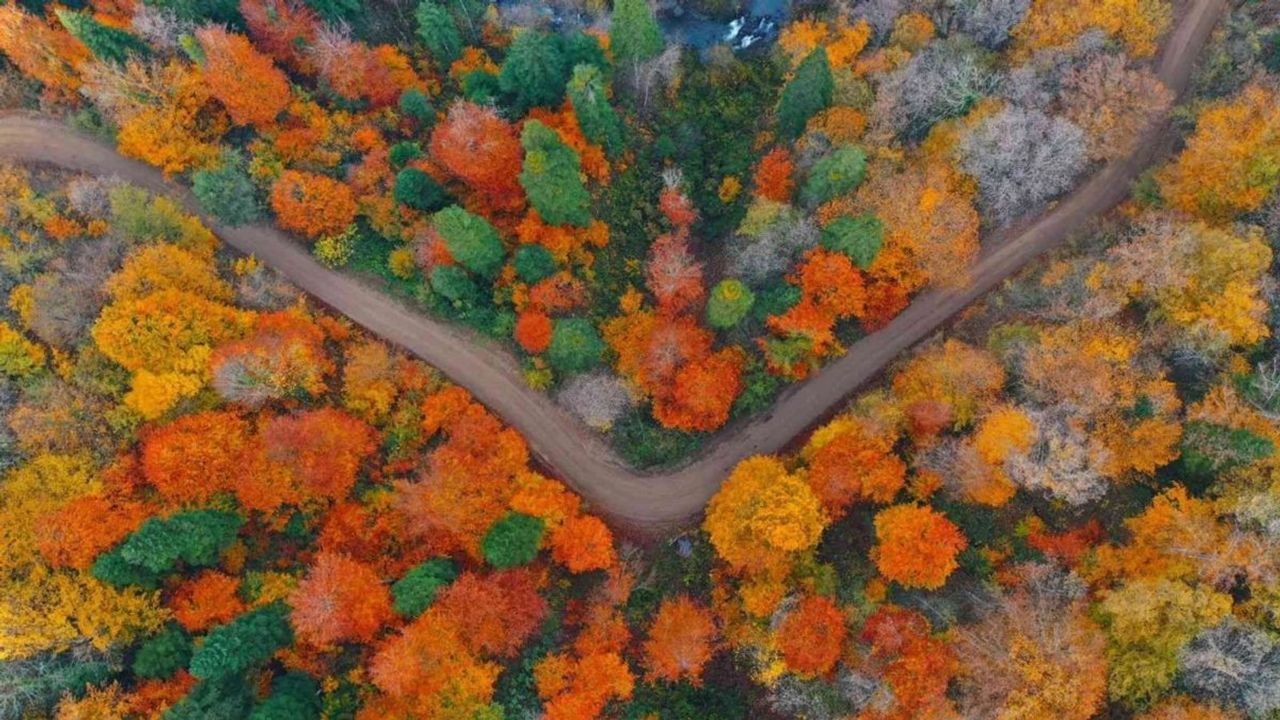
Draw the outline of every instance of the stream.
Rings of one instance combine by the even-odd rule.
[[[659,18],[659,22],[668,40],[701,50],[725,43],[735,51],[742,51],[771,44],[776,39],[789,11],[791,0],[745,0],[743,14],[728,20],[712,19],[691,11],[678,14],[664,13]],[[588,26],[593,19],[582,14],[567,12],[551,3],[525,2],[518,0],[499,0],[498,6],[506,15],[537,13],[554,28],[574,28]]]

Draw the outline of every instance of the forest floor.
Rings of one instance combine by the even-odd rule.
[[[1110,163],[1041,217],[986,238],[982,255],[957,287],[924,292],[890,324],[849,346],[847,353],[806,380],[785,390],[770,410],[726,427],[696,456],[679,467],[646,474],[629,467],[596,434],[555,403],[551,395],[529,388],[514,357],[496,343],[408,308],[382,292],[318,263],[300,241],[268,225],[224,227],[202,212],[189,190],[167,180],[160,171],[117,154],[113,148],[50,119],[27,114],[0,116],[0,158],[51,165],[97,175],[116,176],[153,192],[171,195],[200,217],[232,248],[258,258],[325,305],[440,370],[523,434],[536,457],[580,493],[595,509],[631,531],[670,530],[695,518],[733,468],[748,456],[778,452],[805,431],[841,407],[843,402],[903,352],[943,327],[954,315],[1125,198],[1134,180],[1149,166],[1168,133],[1167,119],[1153,125],[1130,155]],[[1158,58],[1157,76],[1179,96],[1188,86],[1195,62],[1227,5],[1226,0],[1193,0],[1185,5]]]

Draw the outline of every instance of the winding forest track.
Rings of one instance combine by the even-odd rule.
[[[536,456],[571,485],[597,509],[630,529],[655,530],[678,526],[696,516],[734,466],[748,456],[779,451],[884,368],[902,352],[930,335],[966,306],[1007,279],[1040,254],[1062,243],[1072,231],[1118,204],[1159,148],[1168,122],[1155,124],[1129,156],[1109,164],[1039,219],[1009,237],[990,243],[969,273],[969,283],[960,289],[927,291],[884,328],[852,344],[847,353],[804,382],[787,389],[768,412],[726,428],[700,455],[676,469],[650,474],[635,471],[614,454],[602,440],[544,394],[527,388],[516,360],[494,342],[411,310],[380,291],[320,265],[297,240],[268,225],[225,227],[203,214],[189,190],[166,180],[158,170],[118,155],[112,148],[49,119],[19,114],[0,117],[0,158],[46,164],[97,175],[115,175],[154,192],[169,194],[202,218],[229,245],[272,266],[300,288],[374,334],[413,353],[468,390],[524,435]],[[1226,5],[1226,0],[1191,0],[1164,44],[1157,71],[1161,80],[1180,96],[1188,84],[1194,63]]]

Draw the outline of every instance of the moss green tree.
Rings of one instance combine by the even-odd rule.
[[[620,64],[633,66],[661,53],[665,45],[662,34],[652,7],[647,0],[615,0],[610,30],[610,47],[614,56]]]
[[[435,108],[427,96],[420,90],[416,88],[409,88],[401,94],[398,105],[401,112],[423,124],[431,124],[435,118]]]
[[[801,192],[803,202],[811,207],[816,206],[851,192],[863,182],[866,172],[866,157],[864,152],[856,146],[846,145],[838,148],[815,163]]]
[[[783,88],[778,107],[778,130],[781,137],[792,141],[802,135],[810,118],[831,105],[834,88],[834,82],[825,48],[819,47],[810,53],[796,69],[794,74]]]
[[[525,124],[521,139],[525,152],[522,170],[519,177],[530,203],[547,223],[555,225],[569,225],[584,227],[590,223],[590,196],[583,181],[580,158],[577,152],[563,143],[556,132],[540,122],[533,120]]]
[[[599,363],[604,350],[604,344],[593,324],[587,318],[564,318],[554,321],[551,343],[546,352],[546,357],[554,369],[565,374],[577,373],[590,369]]]
[[[197,683],[187,695],[162,715],[163,720],[240,720],[248,715],[253,705],[253,694],[241,677],[231,676]]]
[[[738,325],[749,313],[755,301],[754,295],[746,285],[736,278],[729,278],[719,282],[712,290],[708,299],[706,310],[707,321],[710,326],[719,329],[727,329]]]
[[[841,217],[828,224],[822,231],[821,244],[828,249],[848,255],[862,270],[868,269],[880,251],[883,239],[884,227],[878,218],[870,214],[865,214],[855,217]]]
[[[505,258],[505,249],[496,229],[485,219],[454,205],[439,211],[432,218],[432,225],[444,240],[450,255],[467,270],[485,278],[494,278],[503,265]]]
[[[217,168],[197,170],[192,176],[192,190],[204,210],[224,224],[235,226],[256,222],[264,216],[264,209],[257,197],[257,191],[252,181],[243,168],[241,158],[230,153]]]
[[[150,518],[119,546],[119,556],[124,562],[152,573],[164,573],[170,571],[180,562],[192,567],[210,566],[216,563],[220,555],[235,539],[244,519],[236,513],[218,510],[203,509],[182,512],[166,518]]]
[[[149,56],[151,51],[145,42],[129,32],[105,25],[92,17],[89,13],[72,11],[60,8],[55,11],[58,18],[67,31],[79,40],[99,59],[119,64],[125,62],[130,55]]]

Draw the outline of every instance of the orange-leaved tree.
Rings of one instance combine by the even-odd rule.
[[[928,507],[905,504],[891,507],[877,513],[874,523],[877,543],[872,552],[872,558],[882,575],[905,586],[932,589],[940,588],[958,565],[956,556],[967,547],[967,540],[960,530],[943,515]]]
[[[675,682],[686,678],[695,685],[701,685],[703,668],[713,655],[716,630],[710,611],[684,595],[663,600],[650,628],[648,639],[644,641],[645,661],[648,679]]]
[[[330,177],[298,170],[287,170],[273,184],[270,195],[271,206],[281,226],[287,230],[300,233],[312,239],[344,232],[354,219],[357,212],[357,203],[349,186]]]
[[[252,125],[261,128],[271,125],[290,103],[291,93],[288,79],[269,57],[259,52],[246,36],[228,32],[225,28],[209,25],[196,31],[195,36],[199,43],[202,56],[203,75],[213,96],[223,105],[234,122],[241,125]]]
[[[344,641],[367,643],[373,640],[381,629],[392,620],[391,593],[376,572],[364,563],[341,554],[321,553],[288,599],[292,609],[291,620],[299,638],[305,642],[321,648],[327,648]]]

